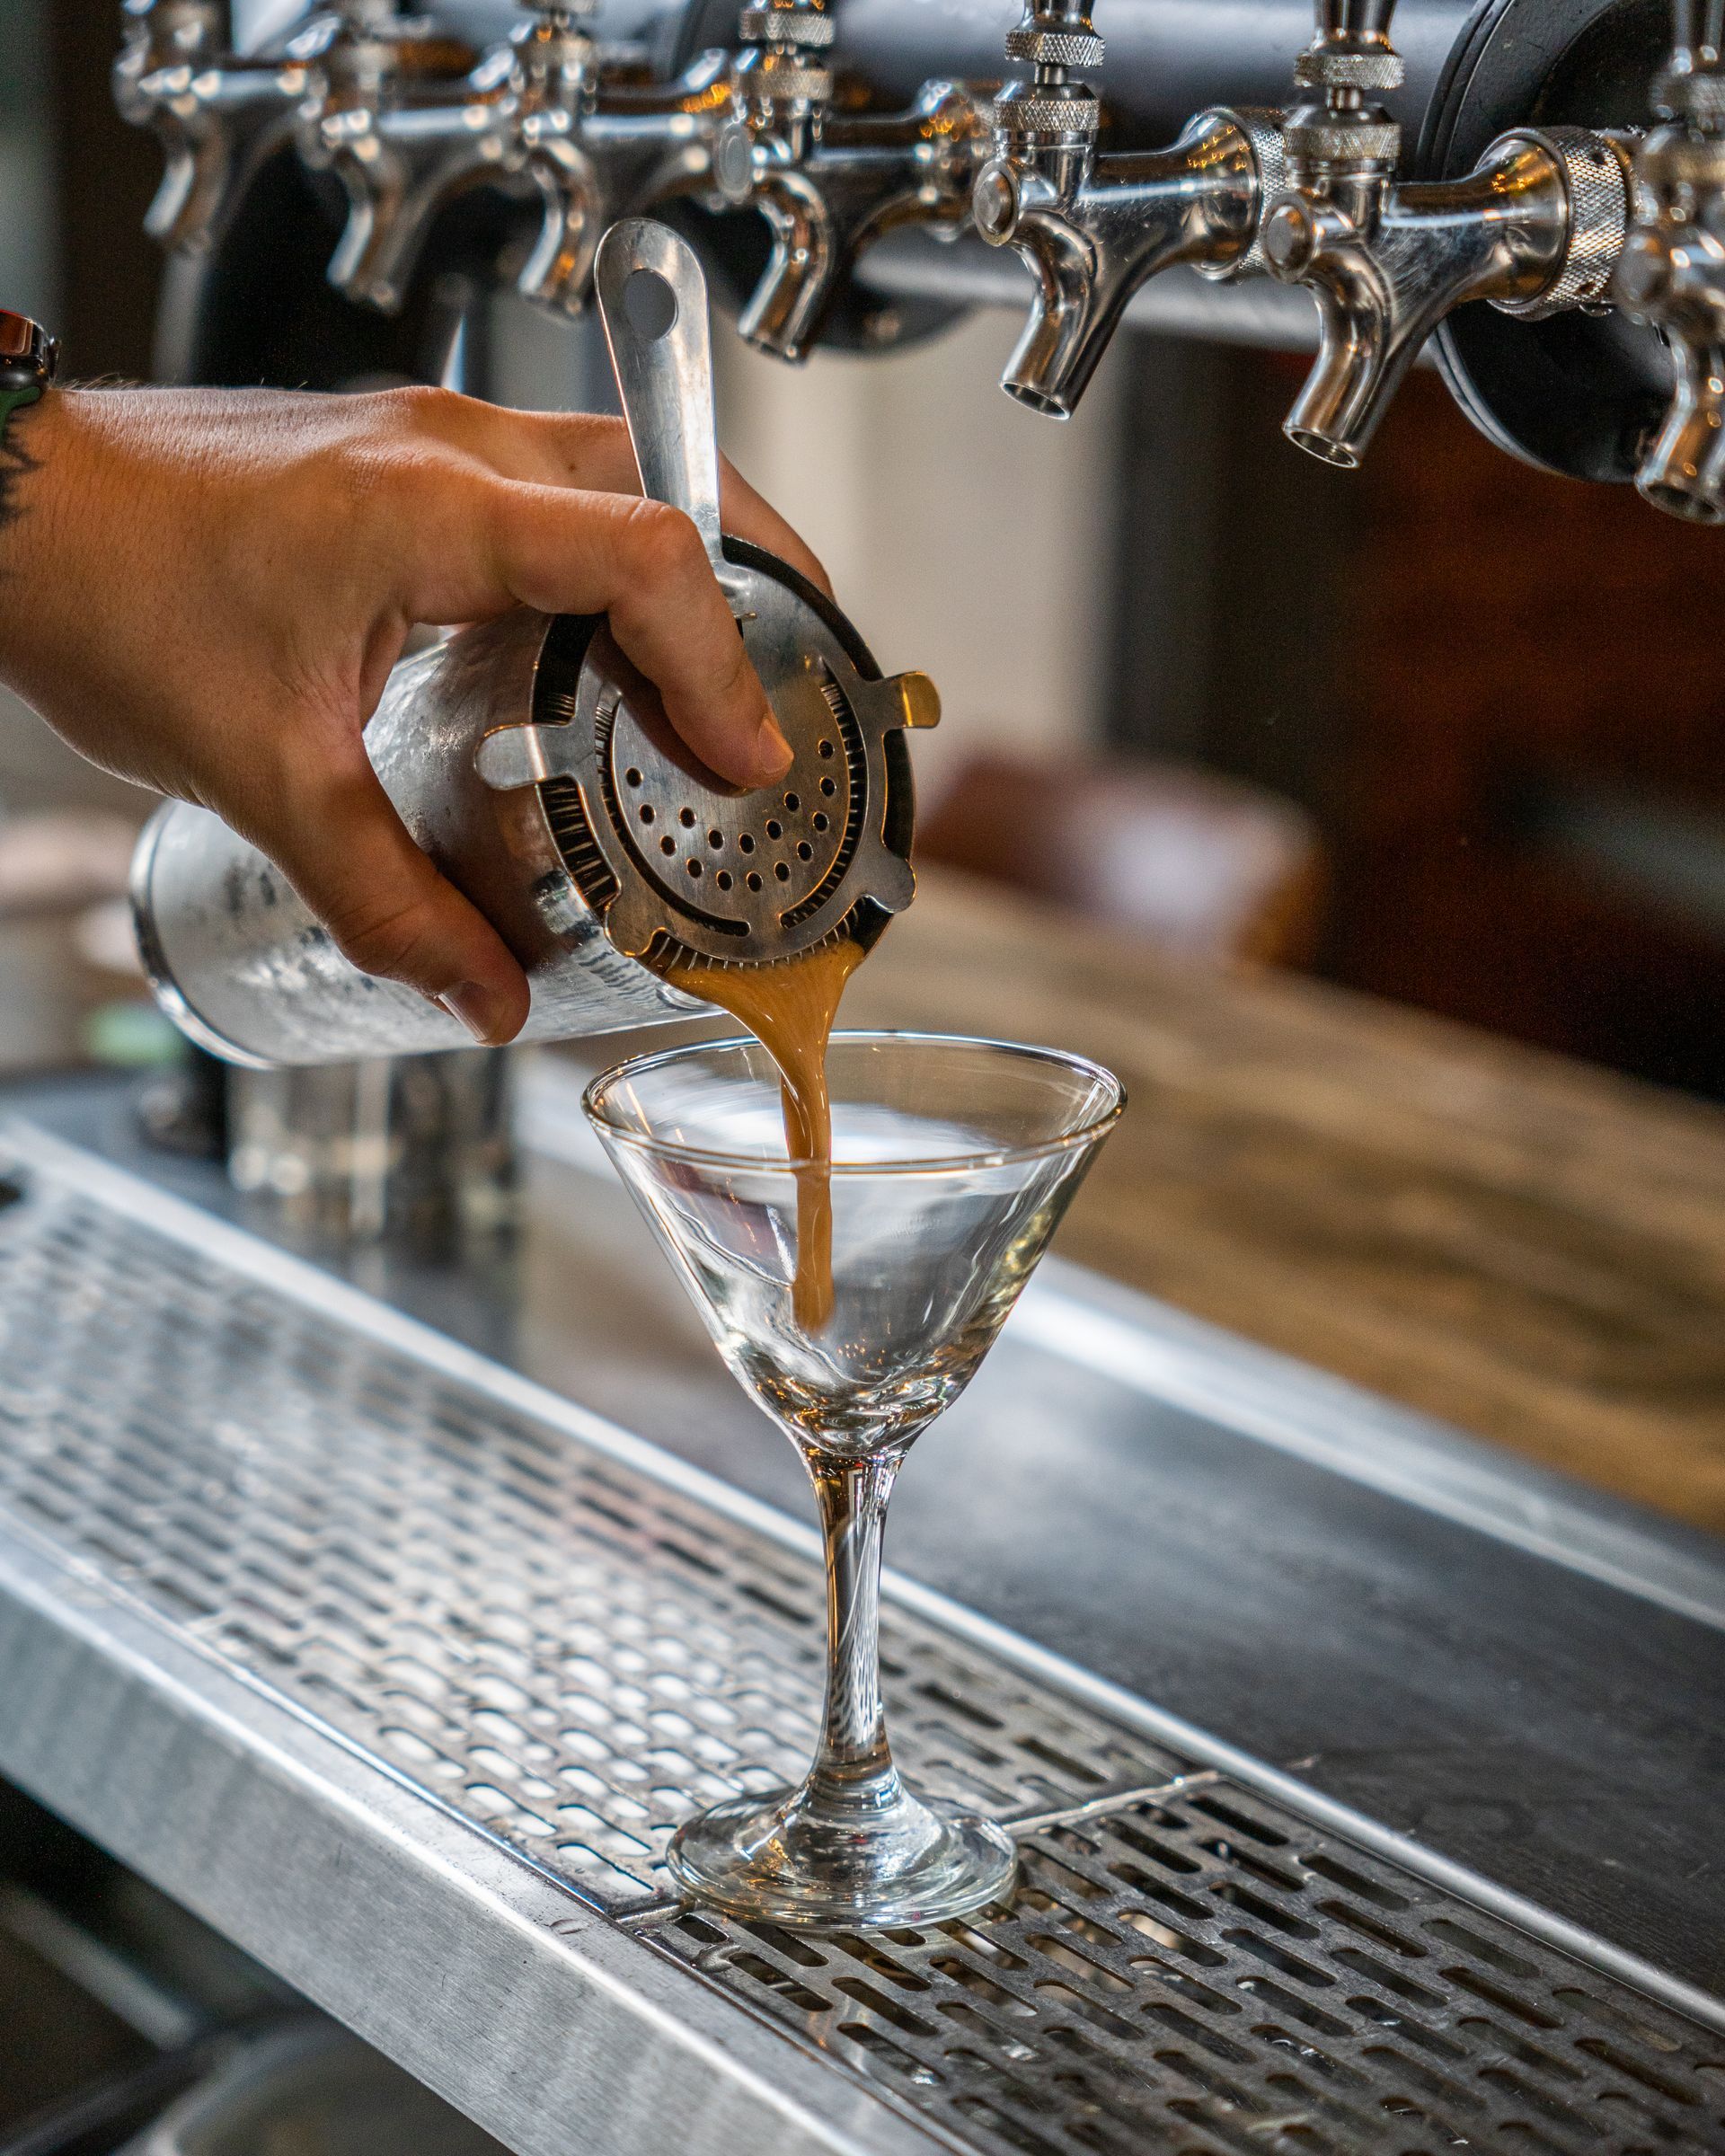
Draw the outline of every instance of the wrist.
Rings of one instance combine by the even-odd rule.
[[[0,307],[0,535],[15,523],[21,514],[25,479],[37,469],[39,444],[25,439],[27,421],[40,411],[52,388],[58,366],[58,341],[31,317]]]
[[[74,479],[68,466],[76,462],[70,408],[77,400],[63,391],[50,389],[13,411],[0,437],[0,678],[31,699],[34,655],[48,626],[44,617],[59,610],[49,602],[58,575],[55,564],[60,519],[56,508]]]

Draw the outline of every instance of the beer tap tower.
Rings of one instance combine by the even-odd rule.
[[[616,217],[688,202],[696,236],[719,248],[725,220],[761,218],[767,231],[739,284],[743,337],[792,362],[838,331],[840,301],[881,275],[862,260],[904,225],[953,242],[951,298],[999,291],[973,241],[1016,253],[1031,273],[1029,314],[1003,386],[1034,411],[1069,415],[1136,295],[1163,271],[1182,265],[1220,287],[1266,275],[1313,296],[1319,355],[1285,426],[1294,443],[1337,467],[1357,465],[1406,372],[1430,341],[1469,416],[1511,450],[1588,477],[1634,478],[1650,502],[1701,522],[1725,519],[1725,0],[1676,0],[1675,42],[1654,88],[1659,125],[1642,140],[1628,127],[1657,52],[1628,0],[1430,0],[1419,17],[1417,90],[1391,38],[1393,0],[1315,0],[1315,37],[1294,62],[1293,102],[1280,108],[1257,40],[1194,1],[1158,12],[1154,50],[1141,32],[1125,57],[1130,78],[1106,112],[1097,82],[1105,51],[1084,0],[1030,0],[1005,48],[1016,76],[989,100],[968,31],[875,0],[860,15],[859,49],[896,91],[847,62],[845,13],[825,0],[665,0],[688,64],[650,78],[604,29],[608,0],[522,0],[514,34],[501,38],[499,0],[432,0],[410,17],[392,0],[332,0],[260,57],[226,55],[216,0],[124,0],[126,43],[115,80],[122,110],[162,137],[169,161],[149,228],[180,253],[218,252],[252,180],[284,146],[345,190],[348,216],[329,272],[341,295],[389,314],[403,308],[445,208],[480,190],[501,202],[487,241],[527,297],[561,314],[584,306],[597,241]],[[1173,128],[1167,147],[1101,146],[1126,113],[1171,115],[1204,83],[1222,93]],[[1616,310],[1616,325],[1597,340],[1538,345],[1539,323]],[[1587,94],[1551,93],[1567,49],[1588,45]],[[913,62],[889,65],[880,17],[898,8]],[[1530,343],[1486,337],[1477,303],[1529,327]],[[883,303],[862,310],[866,341],[892,314]],[[950,73],[915,70],[944,49]]]

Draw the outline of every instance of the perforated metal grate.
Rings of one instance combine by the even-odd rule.
[[[37,1168],[28,1201],[0,1213],[0,1511],[124,1587],[175,1630],[312,1713],[764,2015],[788,2028],[960,2146],[1039,2156],[1173,2150],[1618,2152],[1725,2147],[1725,2040],[1241,1789],[1206,1776],[1166,1790],[1186,1763],[1004,1663],[896,1610],[887,1622],[889,1682],[900,1756],[923,1785],[1021,1821],[1028,1883],[1013,1909],[929,1932],[823,1940],[724,1923],[668,1904],[657,1860],[670,1830],[696,1806],[792,1774],[809,1749],[820,1668],[814,1568],[792,1551],[404,1353]]]
[[[1013,1909],[932,1931],[824,1940],[687,1913],[667,1921],[659,1936],[699,1967],[977,2146],[1022,2156],[1140,2156],[1146,2150],[1423,2155],[1464,2147],[1531,2154],[1725,2148],[1725,2045],[1653,2004],[1234,1785],[1222,1785],[1022,1835],[1026,1880]]]

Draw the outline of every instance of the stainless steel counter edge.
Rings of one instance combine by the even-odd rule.
[[[931,2141],[872,2097],[382,1768],[182,1643],[107,1583],[8,1531],[0,1531],[0,1770],[525,2156],[569,2156],[570,2130],[620,2156],[925,2156]]]
[[[0,1122],[0,1145],[13,1130],[33,1156],[117,1210],[181,1241],[191,1241],[221,1261],[469,1384],[814,1560],[818,1538],[788,1516],[291,1255],[245,1233],[25,1122]],[[900,1604],[1085,1701],[1200,1764],[1212,1766],[1588,1964],[1607,1971],[1711,2027],[1725,2030],[1725,2002],[1350,1807],[1323,1797],[1282,1768],[1262,1762],[922,1585],[889,1571],[886,1592]],[[0,1730],[0,1771],[13,1771],[4,1748],[10,1738]],[[19,1777],[58,1809],[58,1799],[21,1773]],[[535,2156],[539,2144],[521,2142],[524,2156]],[[582,1911],[581,1929],[602,1922]],[[532,1878],[531,1868],[510,1861],[510,1869]],[[178,1891],[171,1880],[156,1878],[167,1892]],[[416,1792],[411,1801],[433,1811]],[[870,2147],[894,2147],[875,2138]]]

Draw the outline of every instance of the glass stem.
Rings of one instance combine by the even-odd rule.
[[[830,1822],[865,1829],[871,1821],[906,1801],[889,1746],[880,1684],[879,1649],[880,1579],[886,1508],[904,1453],[897,1451],[858,1460],[839,1459],[810,1449],[803,1454],[819,1507],[826,1564],[827,1618],[827,1675],[820,1741],[802,1795],[804,1804]]]

